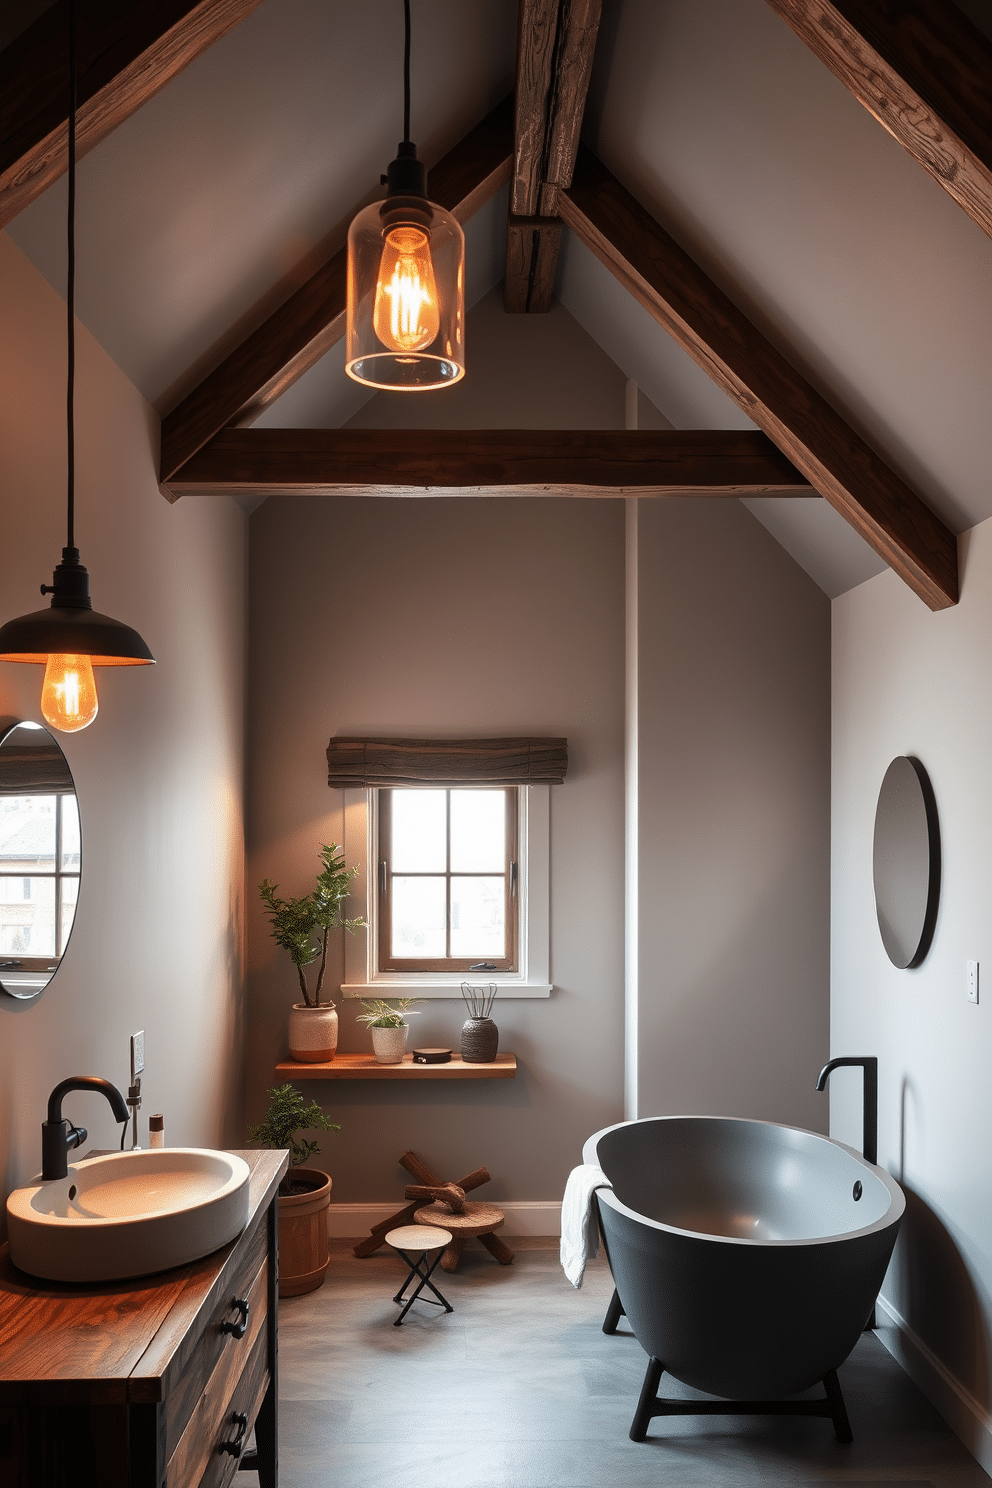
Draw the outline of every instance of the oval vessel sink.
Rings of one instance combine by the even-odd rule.
[[[210,1149],[168,1148],[110,1154],[70,1163],[66,1177],[15,1190],[6,1200],[11,1260],[22,1270],[45,1279],[74,1282],[118,1280],[169,1269],[206,1255],[237,1237],[248,1220],[249,1168],[241,1157]]]

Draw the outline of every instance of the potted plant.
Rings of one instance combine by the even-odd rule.
[[[422,998],[395,998],[390,999],[361,999],[365,1012],[359,1014],[356,1021],[367,1024],[371,1031],[374,1052],[377,1062],[385,1064],[401,1063],[405,1049],[408,1027],[403,1016]]]
[[[272,938],[288,952],[296,969],[303,1001],[293,1004],[289,1019],[290,1057],[301,1062],[322,1063],[333,1059],[338,1039],[338,1016],[333,1001],[322,1002],[321,997],[326,968],[329,932],[333,929],[342,928],[351,932],[366,925],[363,918],[347,919],[342,916],[342,906],[358,868],[347,868],[336,844],[323,845],[320,854],[323,865],[312,893],[296,898],[278,898],[278,886],[265,879],[259,886],[260,896],[268,911]],[[320,960],[312,996],[305,969]]]
[[[300,1134],[309,1130],[340,1130],[339,1125],[331,1122],[315,1102],[306,1103],[300,1091],[289,1083],[267,1091],[270,1103],[262,1122],[248,1129],[248,1141],[270,1149],[289,1149],[292,1163],[279,1187],[279,1296],[299,1295],[322,1286],[329,1259],[327,1235],[327,1217],[332,1181],[329,1175],[321,1170],[305,1166],[307,1160],[320,1150],[319,1143],[305,1138]]]

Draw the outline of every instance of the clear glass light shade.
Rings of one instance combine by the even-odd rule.
[[[93,669],[89,655],[51,654],[47,661],[41,696],[41,709],[43,716],[52,727],[63,732],[75,732],[88,726],[98,713],[98,699]]]
[[[432,203],[429,228],[415,222],[383,224],[380,202],[366,208],[352,221],[348,238],[348,276],[346,370],[351,378],[370,387],[404,391],[425,390],[453,385],[464,375],[464,233],[454,218]]]

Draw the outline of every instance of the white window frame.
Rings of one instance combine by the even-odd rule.
[[[348,914],[364,913],[369,928],[345,936],[345,980],[340,990],[344,998],[416,996],[426,998],[461,998],[460,984],[469,974],[459,973],[379,971],[378,964],[378,932],[374,869],[377,862],[378,788],[344,789],[344,847],[346,864],[360,868],[352,888]],[[550,785],[518,786],[518,970],[471,974],[483,981],[497,983],[500,998],[549,998],[553,988],[550,978]]]

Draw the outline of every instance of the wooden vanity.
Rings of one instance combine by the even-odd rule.
[[[223,1488],[233,1479],[247,1435],[255,1428],[260,1486],[277,1488],[277,1188],[289,1158],[285,1152],[240,1152],[250,1169],[249,1218],[239,1238],[206,1258],[155,1276],[108,1284],[62,1284],[33,1279],[13,1266],[6,1245],[0,1248],[0,1488],[200,1488]]]

